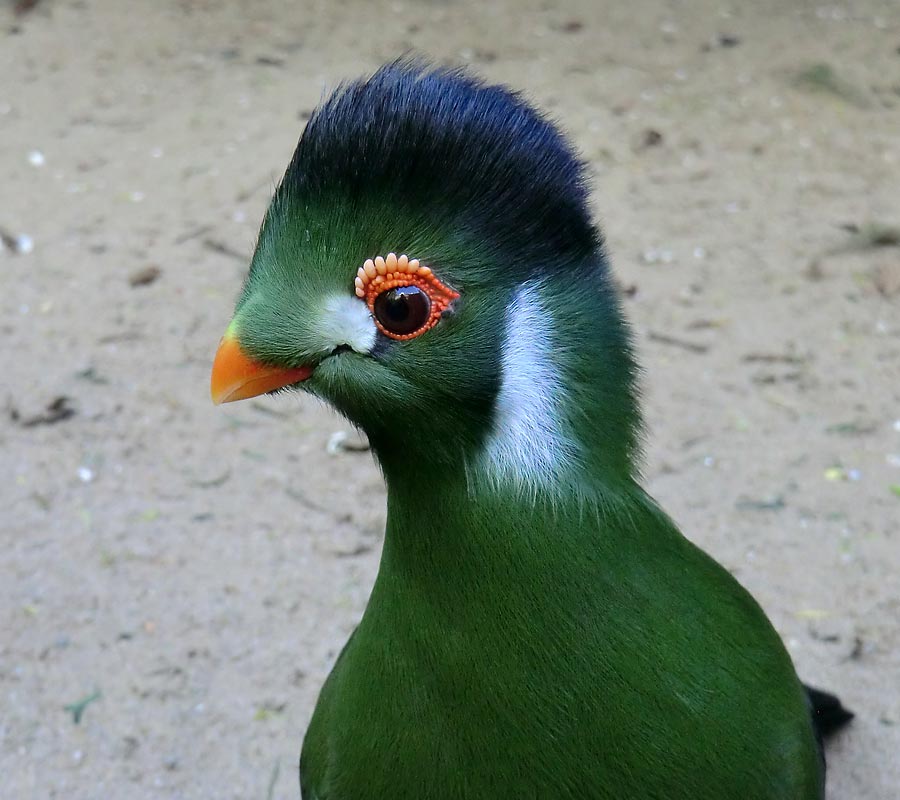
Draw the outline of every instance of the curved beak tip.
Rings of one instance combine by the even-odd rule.
[[[220,343],[214,359],[210,384],[211,399],[215,405],[254,397],[308,379],[313,371],[313,366],[304,366],[297,368],[288,368],[269,366],[251,359],[243,350],[235,337],[228,332]]]

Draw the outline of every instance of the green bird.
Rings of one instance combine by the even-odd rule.
[[[640,415],[632,338],[621,311],[599,231],[590,218],[584,168],[562,134],[518,95],[455,70],[402,60],[338,89],[310,118],[264,219],[246,282],[214,363],[211,389],[216,404],[289,388],[313,392],[366,432],[387,484],[387,522],[380,568],[367,608],[322,689],[302,750],[299,779],[304,800],[461,800],[465,798],[664,800],[811,800],[824,797],[824,765],[818,735],[851,717],[833,696],[804,688],[778,635],[757,603],[725,569],[688,541],[639,484]]]

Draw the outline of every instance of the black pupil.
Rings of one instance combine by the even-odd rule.
[[[431,308],[431,303],[427,294],[417,286],[402,286],[383,292],[375,299],[374,308],[375,317],[386,330],[397,335],[406,335],[414,332],[423,326],[429,319]]]

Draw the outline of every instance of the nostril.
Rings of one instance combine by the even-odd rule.
[[[345,352],[352,352],[353,348],[347,343],[336,346],[332,351],[331,355],[334,355]]]

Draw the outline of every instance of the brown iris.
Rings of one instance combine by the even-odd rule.
[[[408,285],[394,288],[381,293],[374,299],[373,313],[377,321],[387,332],[396,336],[407,336],[416,332],[428,322],[431,314],[431,300],[423,289],[415,285]]]

